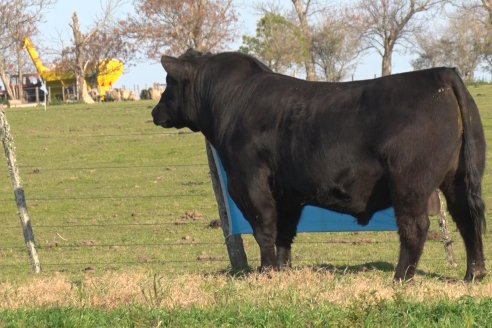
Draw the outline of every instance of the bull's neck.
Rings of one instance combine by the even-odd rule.
[[[221,141],[221,132],[224,128],[224,119],[228,116],[223,114],[227,108],[227,104],[224,103],[224,100],[219,97],[210,96],[206,95],[201,97],[197,112],[197,125],[204,136],[216,149]],[[212,92],[208,94],[215,94]]]
[[[207,140],[209,142],[215,147],[217,148],[218,146],[219,139],[217,134],[220,130],[221,124],[220,111],[216,110],[212,110],[211,108],[203,108],[199,114],[199,125],[200,130]]]

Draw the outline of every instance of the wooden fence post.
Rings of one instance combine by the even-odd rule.
[[[246,254],[244,250],[243,241],[241,235],[229,235],[229,221],[222,190],[215,161],[213,156],[211,147],[207,140],[205,141],[209,167],[211,175],[212,184],[217,202],[218,206],[219,215],[227,249],[233,273],[234,272],[239,272],[247,270],[249,268]]]
[[[33,272],[38,273],[41,271],[40,263],[34,239],[34,236],[28,212],[23,189],[20,178],[16,162],[15,150],[12,137],[10,133],[10,128],[2,108],[0,108],[0,137],[2,141],[8,166],[9,173],[11,177],[17,206],[25,241],[29,254]]]

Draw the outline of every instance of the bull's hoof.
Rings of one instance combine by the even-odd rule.
[[[404,285],[412,283],[414,281],[414,277],[412,276],[413,277],[408,277],[400,278],[394,277],[393,279],[393,283],[396,285]]]
[[[397,266],[393,280],[397,283],[404,284],[402,283],[407,283],[413,280],[416,270],[416,265],[412,265],[406,266],[397,265]]]
[[[269,273],[275,271],[279,271],[279,269],[278,265],[261,265],[259,269],[260,273]]]
[[[277,263],[279,270],[283,270],[292,268],[291,254],[291,250],[283,247],[278,247],[277,250]]]
[[[290,262],[287,263],[279,264],[278,269],[281,271],[292,269],[292,263]]]
[[[467,273],[464,278],[464,281],[470,283],[475,282],[479,282],[483,280],[483,279],[487,274],[486,270],[484,269],[482,270],[476,270],[475,272],[471,273]]]

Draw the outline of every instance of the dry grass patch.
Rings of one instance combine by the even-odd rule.
[[[492,282],[488,280],[482,283],[468,284],[418,276],[416,280],[408,284],[400,285],[392,283],[391,274],[378,271],[371,271],[355,273],[340,273],[309,268],[303,268],[283,272],[253,273],[238,278],[223,274],[204,275],[196,274],[188,274],[177,276],[162,276],[158,274],[142,271],[109,273],[99,276],[88,274],[80,279],[74,279],[62,274],[57,274],[51,277],[35,277],[30,281],[22,283],[0,283],[0,308],[9,309],[48,307],[71,307],[113,309],[136,305],[152,308],[174,309],[181,308],[206,308],[229,306],[235,304],[246,304],[256,307],[300,306],[314,308],[322,304],[331,304],[345,307],[349,307],[355,304],[368,307],[383,301],[434,302],[471,297],[478,299],[492,298]]]

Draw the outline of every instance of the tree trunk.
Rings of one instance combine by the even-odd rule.
[[[17,55],[18,75],[18,99],[22,101],[24,100],[23,80],[23,73],[22,68],[23,64],[21,51],[23,50],[21,48],[17,48]]]
[[[88,92],[87,83],[85,79],[83,74],[77,76],[78,86],[79,90],[78,91],[78,99],[87,104],[91,104],[95,102],[94,101]]]
[[[486,10],[488,14],[488,19],[489,27],[492,27],[492,0],[482,0],[482,3]]]
[[[391,36],[386,38],[384,46],[384,52],[382,58],[382,76],[384,76],[391,75],[392,71],[392,57],[394,45],[395,40]]]
[[[11,88],[9,79],[7,76],[5,69],[5,65],[2,61],[2,63],[0,63],[0,78],[2,81],[4,85],[9,99],[13,99],[13,95],[14,96],[12,88]]]
[[[305,62],[306,76],[306,80],[311,81],[315,81],[317,80],[317,76],[315,71],[315,67],[313,63],[313,62],[308,59],[307,58]]]
[[[391,75],[392,69],[392,53],[390,52],[386,52],[383,54],[382,61],[382,76],[384,76]]]
[[[194,26],[193,27],[192,32],[194,47],[199,51],[204,51],[202,30],[204,18],[204,12],[207,10],[205,0],[200,0],[197,4],[195,16],[196,17]]]
[[[299,20],[301,32],[306,41],[307,49],[307,55],[304,62],[306,71],[306,79],[309,81],[316,81],[317,77],[315,69],[314,59],[313,42],[312,32],[309,26],[307,19],[308,5],[305,8],[301,0],[292,0]]]
[[[87,84],[85,78],[85,52],[83,47],[85,42],[84,37],[80,30],[80,27],[77,14],[74,11],[72,18],[72,28],[74,37],[74,41],[76,60],[75,74],[76,74],[77,83],[78,91],[77,89],[79,101],[90,104],[95,102],[90,96],[87,89]]]

